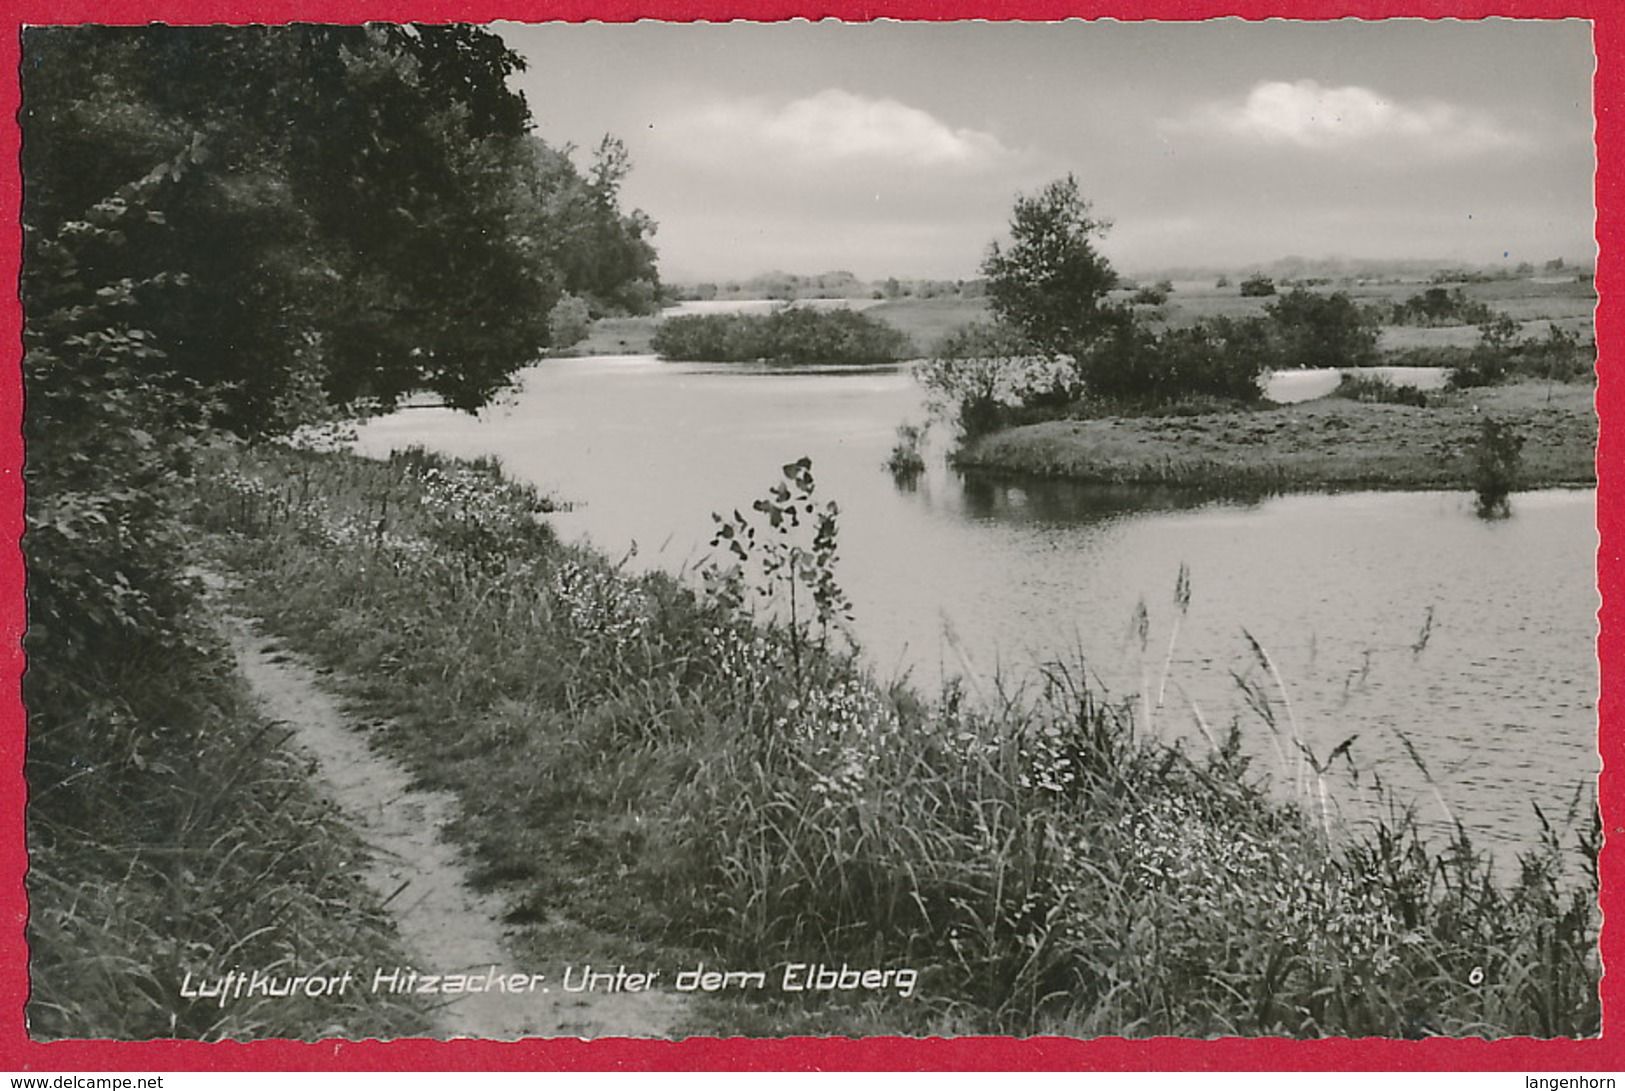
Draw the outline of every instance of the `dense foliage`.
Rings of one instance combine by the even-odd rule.
[[[1346,294],[1341,292],[1326,294],[1298,288],[1274,300],[1265,307],[1274,354],[1270,365],[1278,369],[1358,367],[1377,363],[1377,322]]]
[[[1185,327],[1156,332],[1141,324],[1125,324],[1097,344],[1079,361],[1085,389],[1093,399],[1120,407],[1157,407],[1189,399],[1209,398],[1244,404],[1262,400],[1262,378],[1279,360],[1279,335],[1271,322],[1261,319],[1216,317]]]
[[[1460,287],[1450,288],[1434,286],[1403,301],[1395,301],[1382,316],[1393,325],[1429,326],[1477,325],[1495,320],[1495,313],[1485,302],[1469,298]]]
[[[28,31],[24,86],[27,265],[36,270],[70,250],[81,296],[115,284],[128,290],[126,316],[162,346],[167,369],[221,399],[225,423],[245,432],[298,425],[313,401],[390,400],[415,389],[430,389],[460,408],[480,405],[547,346],[549,312],[565,290],[595,301],[597,309],[651,308],[657,291],[647,217],[617,210],[617,187],[626,169],[625,149],[607,139],[589,178],[580,176],[567,155],[530,137],[527,105],[504,82],[522,63],[494,35],[464,27],[299,25],[275,27],[40,28]],[[117,215],[117,236],[84,241],[75,226]],[[25,302],[37,314],[43,287],[25,277]],[[75,306],[80,300],[58,297],[49,306]]]
[[[348,849],[236,692],[188,571],[194,560],[174,508],[195,487],[198,459],[226,435],[284,433],[361,403],[387,405],[410,390],[433,390],[454,406],[478,407],[548,345],[550,316],[567,291],[601,307],[650,306],[657,291],[647,219],[616,207],[625,153],[607,140],[589,177],[529,135],[528,107],[505,83],[521,62],[495,35],[469,27],[295,25],[274,27],[50,27],[25,31],[23,72],[25,477],[27,486],[28,654],[31,938],[37,966],[35,1024],[53,1034],[211,1034],[256,1030],[243,1024],[157,1024],[179,951],[227,952],[268,965],[287,955],[286,939],[337,955],[366,932],[353,872],[335,873]],[[208,850],[220,857],[204,883],[169,865],[131,864]],[[379,1033],[390,1025],[365,1017],[353,1026]],[[273,1029],[299,1033],[294,1010]],[[230,783],[242,790],[215,799],[206,791]]]
[[[720,362],[762,361],[794,365],[855,365],[892,362],[909,357],[914,349],[906,335],[881,320],[844,308],[824,310],[787,305],[764,315],[739,314],[689,315],[666,319],[657,329],[652,344],[657,353],[669,360]]]
[[[962,440],[970,440],[1008,426],[1061,417],[1093,415],[1105,411],[1152,410],[1197,403],[1207,406],[1255,404],[1263,399],[1262,378],[1280,356],[1278,337],[1266,319],[1217,317],[1186,327],[1158,331],[1141,322],[1122,321],[1091,343],[1077,356],[1040,354],[1023,337],[999,325],[970,324],[940,342],[933,357],[914,369],[934,415],[951,423]]]

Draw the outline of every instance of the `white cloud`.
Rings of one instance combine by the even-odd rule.
[[[1325,87],[1310,79],[1293,82],[1265,81],[1257,84],[1245,98],[1200,106],[1184,119],[1164,123],[1164,130],[1180,133],[1220,133],[1256,142],[1324,150],[1359,148],[1379,143],[1401,143],[1416,150],[1436,154],[1465,154],[1508,146],[1520,142],[1488,116],[1433,99],[1404,103],[1389,99],[1374,90],[1357,86]]]
[[[859,161],[926,167],[978,167],[1004,157],[1007,149],[992,135],[971,129],[951,127],[928,113],[889,98],[870,98],[833,88],[776,106],[759,99],[711,102],[665,123],[666,136],[695,144],[696,153],[719,146],[735,148],[743,146],[808,165],[835,164]]]

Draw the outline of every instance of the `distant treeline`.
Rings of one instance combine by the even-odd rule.
[[[1485,283],[1542,276],[1588,279],[1595,273],[1590,263],[1554,258],[1537,264],[1526,260],[1510,267],[1503,264],[1466,266],[1422,259],[1353,259],[1288,256],[1246,271],[1259,273],[1288,286],[1343,285],[1414,282],[1419,281],[1437,284]],[[1141,280],[1169,279],[1176,281],[1240,280],[1238,270],[1212,266],[1173,266],[1135,271]]]
[[[1422,326],[1481,325],[1494,321],[1498,314],[1488,304],[1468,297],[1460,287],[1452,289],[1436,286],[1414,295],[1410,299],[1381,307],[1376,312],[1377,319],[1396,325]]]
[[[745,279],[720,282],[703,282],[668,286],[668,296],[679,301],[706,301],[718,299],[768,299],[788,302],[805,299],[931,299],[948,298],[975,299],[985,296],[986,280],[904,279],[893,277],[872,281],[861,280],[849,271],[838,270],[812,275],[791,274],[776,271]]]
[[[795,365],[829,364],[848,365],[895,362],[914,355],[914,345],[904,333],[880,320],[847,309],[824,310],[787,306],[764,315],[725,314],[680,316],[661,323],[651,343],[656,352],[668,360],[725,362],[762,361]]]
[[[1554,259],[1537,266],[1525,261],[1514,268],[1445,266],[1424,262],[1341,261],[1288,258],[1246,273],[1200,268],[1180,268],[1141,273],[1137,282],[1148,285],[1179,281],[1215,282],[1220,289],[1251,280],[1279,288],[1355,287],[1364,285],[1424,282],[1436,285],[1480,284],[1542,276],[1589,280],[1593,271],[1587,266]],[[942,279],[889,277],[867,281],[844,269],[812,274],[794,274],[775,270],[749,278],[664,284],[664,298],[671,301],[769,299],[789,302],[804,299],[981,299],[987,296],[987,278]],[[1138,287],[1134,281],[1120,280],[1119,288]],[[1274,291],[1257,291],[1243,294],[1271,295]]]

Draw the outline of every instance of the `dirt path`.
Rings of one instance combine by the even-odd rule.
[[[267,717],[293,728],[296,742],[318,761],[317,782],[350,817],[374,853],[366,878],[396,920],[403,943],[415,957],[414,968],[423,973],[488,975],[546,974],[545,991],[473,992],[448,998],[439,1015],[445,1036],[511,1040],[527,1037],[668,1037],[684,1007],[678,997],[664,992],[568,993],[561,988],[560,973],[570,960],[564,951],[551,965],[519,965],[511,958],[503,924],[505,908],[499,896],[476,893],[469,885],[462,851],[441,834],[458,809],[452,794],[416,788],[406,769],[371,747],[364,732],[323,687],[316,672],[243,620],[228,617],[224,623],[239,665]]]

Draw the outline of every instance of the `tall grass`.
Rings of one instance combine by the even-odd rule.
[[[247,603],[349,678],[352,693],[394,718],[389,739],[425,779],[460,792],[486,881],[511,884],[522,916],[563,912],[605,932],[696,948],[725,966],[767,969],[790,960],[917,968],[925,975],[917,996],[774,998],[771,1017],[790,1027],[816,1008],[820,1029],[1150,1035],[1584,1035],[1598,1032],[1594,809],[1574,808],[1578,834],[1556,822],[1514,876],[1496,877],[1466,836],[1432,845],[1403,806],[1352,829],[1320,803],[1319,785],[1334,758],[1283,745],[1277,771],[1255,770],[1239,724],[1214,732],[1205,751],[1164,742],[1146,720],[1175,712],[1108,696],[1074,658],[984,688],[957,682],[930,696],[875,680],[842,645],[799,638],[714,569],[702,589],[661,574],[631,575],[592,553],[559,544],[533,521],[533,500],[486,469],[400,457],[385,463],[263,447],[207,478],[196,515],[247,582]],[[445,491],[447,474],[472,485],[455,501]]]
[[[307,761],[284,747],[290,730],[259,718],[220,650],[200,631],[193,647],[140,650],[125,662],[107,661],[83,676],[27,686],[30,714],[28,841],[29,855],[30,1033],[37,1038],[238,1038],[393,1037],[424,1033],[430,1024],[424,1009],[358,990],[338,999],[252,997],[226,1004],[182,998],[185,974],[209,980],[231,970],[314,975],[401,962],[390,927],[359,879],[364,849],[330,805],[311,790]]]

